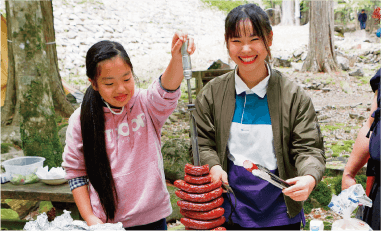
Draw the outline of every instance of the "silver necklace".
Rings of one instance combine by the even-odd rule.
[[[121,111],[117,113],[118,112],[113,111],[109,105],[103,98],[102,96],[102,101],[105,103],[108,108],[113,114],[118,115],[122,114],[124,110],[124,106],[123,106]]]

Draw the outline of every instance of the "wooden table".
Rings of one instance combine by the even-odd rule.
[[[15,185],[10,182],[1,185],[1,199],[18,199],[23,200],[46,201],[51,201],[53,205],[56,209],[57,216],[62,214],[64,209],[71,211],[71,217],[75,220],[83,220],[80,215],[68,183],[63,184],[59,185],[48,185],[42,182],[35,183],[31,184],[19,185]],[[1,219],[1,226],[4,228],[17,227],[22,229],[27,221],[23,220],[7,220]]]

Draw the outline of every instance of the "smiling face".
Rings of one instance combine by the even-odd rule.
[[[238,35],[232,37],[228,39],[227,44],[228,51],[231,58],[238,66],[238,72],[242,74],[244,73],[246,74],[255,71],[258,73],[266,72],[267,74],[267,69],[265,65],[265,60],[268,54],[265,44],[261,37],[259,37],[253,29],[251,21],[247,18],[238,22],[237,28],[239,31]],[[272,31],[267,38],[268,47],[272,46]]]
[[[98,67],[98,74],[95,80],[88,79],[91,83],[94,90],[99,91],[100,94],[105,101],[112,106],[117,107],[122,107],[126,105],[132,97],[135,89],[135,85],[133,76],[132,71],[130,67],[120,56],[116,56],[116,57],[99,62]]]

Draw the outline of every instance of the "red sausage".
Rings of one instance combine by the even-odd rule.
[[[255,169],[259,169],[258,168],[255,164],[248,160],[246,160],[243,162],[243,166],[247,171],[251,172]]]
[[[185,201],[181,200],[182,201],[177,201],[177,205],[182,209],[194,211],[208,211],[216,208],[222,205],[224,200],[222,197],[220,197],[218,198],[213,200],[213,201],[205,203],[197,203]]]
[[[184,200],[192,202],[207,202],[212,200],[222,195],[223,190],[221,187],[209,192],[201,194],[190,194],[186,192],[181,190],[177,190],[175,193],[178,197]]]
[[[209,166],[208,164],[201,166],[195,166],[187,163],[185,166],[185,170],[184,168],[185,173],[196,176],[200,176],[202,175],[209,174]]]
[[[226,230],[226,228],[224,227],[218,227],[211,230],[217,230],[215,231],[220,230]]]
[[[219,207],[212,210],[204,212],[202,211],[192,211],[180,209],[180,212],[184,217],[189,218],[200,220],[208,220],[215,219],[222,216],[223,215],[225,210],[221,207]]]
[[[220,218],[208,221],[201,221],[188,218],[181,218],[180,221],[185,227],[189,227],[189,228],[205,230],[212,229],[222,225],[225,221],[225,217],[220,217]]]
[[[185,173],[184,178],[184,179],[187,183],[194,184],[199,184],[197,185],[209,183],[211,182],[211,176],[210,174],[205,176],[192,176]]]
[[[203,185],[192,185],[187,183],[183,180],[176,180],[174,183],[175,186],[180,189],[187,192],[192,193],[204,193],[209,192],[217,188],[221,187],[222,183],[222,181],[214,182],[216,183],[211,183]]]

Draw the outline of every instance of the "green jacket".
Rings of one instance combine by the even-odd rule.
[[[301,87],[282,76],[279,71],[272,69],[267,91],[268,103],[272,127],[274,142],[274,148],[276,156],[279,175],[282,179],[287,179],[299,176],[311,175],[315,178],[317,183],[321,180],[325,169],[325,158],[323,140],[318,123],[316,114],[311,100],[302,89]],[[197,124],[198,140],[201,164],[203,165],[208,164],[210,168],[216,165],[221,165],[224,170],[227,171],[227,154],[228,150],[227,146],[230,130],[235,108],[235,85],[234,70],[210,81],[200,92],[195,101],[195,105],[196,109],[193,113]],[[284,195],[289,217],[294,217],[302,210],[303,202],[297,202]]]

